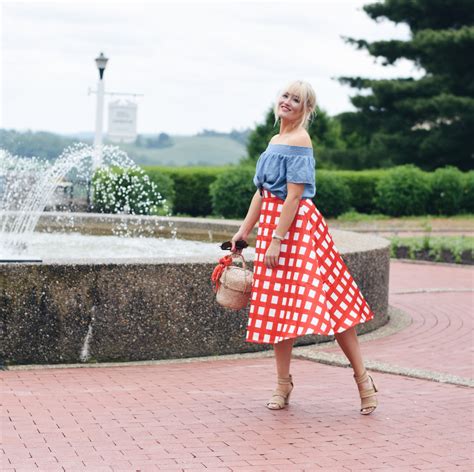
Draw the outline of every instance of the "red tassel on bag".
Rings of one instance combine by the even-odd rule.
[[[220,284],[220,278],[225,268],[231,265],[232,265],[233,259],[232,260],[232,255],[228,255],[219,259],[219,263],[215,268],[211,276],[211,281],[215,283],[214,291],[217,292]]]

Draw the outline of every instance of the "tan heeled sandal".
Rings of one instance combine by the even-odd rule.
[[[359,394],[361,399],[361,404],[360,413],[364,415],[370,414],[377,408],[378,402],[375,394],[378,390],[371,376],[366,371],[358,377],[354,373],[354,378],[357,384],[360,384],[366,381],[370,378],[373,387],[367,389],[359,390]],[[368,409],[368,411],[363,411]]]
[[[288,378],[283,377],[278,377],[278,385],[286,385],[291,384],[291,389],[286,394],[280,390],[276,389],[272,395],[271,399],[266,403],[267,408],[274,410],[282,409],[289,404],[290,395],[294,387],[292,376],[290,373]]]

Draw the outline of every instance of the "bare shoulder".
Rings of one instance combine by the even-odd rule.
[[[279,144],[295,146],[308,147],[312,148],[312,142],[310,137],[306,129],[301,129],[296,132],[292,133],[292,135],[281,139],[280,134],[275,135],[270,139],[269,143],[274,144]]]
[[[309,147],[312,148],[312,142],[310,137],[308,133],[305,129],[301,129],[291,137],[289,144],[295,146]]]

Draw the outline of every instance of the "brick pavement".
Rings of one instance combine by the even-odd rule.
[[[463,289],[472,290],[474,286],[474,271],[472,266],[449,264],[422,262],[403,261],[395,259],[390,259],[390,283],[389,288],[390,294],[401,291],[408,291],[416,289],[442,288],[447,289]]]
[[[269,411],[264,406],[274,380],[272,358],[134,367],[16,371],[4,372],[3,450],[6,454],[2,470],[161,470],[230,470],[235,471],[342,470],[467,470],[473,455],[470,448],[472,425],[468,412],[472,399],[472,389],[377,373],[380,406],[374,415],[365,417],[358,414],[359,398],[350,370],[302,360],[294,360],[292,366],[295,388],[288,411]]]
[[[351,369],[297,359],[292,360],[295,388],[288,410],[270,412],[264,405],[275,385],[274,359],[242,356],[238,359],[208,360],[186,363],[165,363],[148,366],[133,366],[2,371],[2,430],[2,471],[202,471],[402,471],[471,471],[474,466],[472,447],[472,388],[377,372],[373,374],[379,389],[379,408],[370,416],[361,416],[358,411],[360,402]],[[414,321],[406,331],[362,344],[364,357],[378,355],[389,361],[419,362],[433,367],[432,362],[439,362],[442,369],[460,369],[459,358],[469,365],[469,343],[459,343],[460,349],[456,352],[455,335],[462,336],[469,327],[468,318],[460,315],[463,325],[430,319],[430,313],[441,319],[440,312],[461,312],[465,306],[454,305],[453,293],[393,294],[416,287],[434,288],[449,282],[449,288],[469,288],[466,278],[469,269],[426,264],[407,264],[393,260],[391,267],[391,304],[401,304]],[[404,341],[420,329],[425,330],[419,338],[423,349],[418,351],[415,339]],[[452,347],[433,357],[432,350],[440,348],[444,339]],[[455,361],[442,363],[453,352]],[[463,375],[469,375],[469,369],[457,371]]]
[[[363,358],[397,365],[448,373],[470,378],[474,378],[473,356],[474,352],[473,334],[474,292],[472,291],[474,270],[470,267],[449,265],[409,263],[392,260],[390,266],[390,281],[389,304],[409,314],[412,319],[411,325],[398,333],[364,343],[363,350]],[[320,349],[325,352],[341,352],[338,346]],[[417,293],[410,293],[415,290],[421,290]]]

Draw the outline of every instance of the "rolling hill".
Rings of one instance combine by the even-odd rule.
[[[138,165],[183,166],[224,166],[230,164],[237,164],[240,158],[247,156],[245,143],[249,130],[241,132],[222,133],[206,130],[199,134],[191,136],[180,135],[166,136],[167,140],[166,145],[157,145],[156,138],[160,135],[142,134],[136,142],[128,144],[124,143],[119,144],[109,143],[105,137],[104,144],[115,144],[125,151]],[[25,157],[30,157],[34,156],[54,161],[66,147],[76,142],[93,143],[93,134],[89,132],[77,133],[64,135],[48,132],[37,132],[0,129],[0,147],[13,154]]]
[[[236,164],[241,158],[246,156],[246,149],[244,145],[229,137],[225,136],[172,136],[173,146],[162,148],[149,148],[139,147],[133,144],[120,144],[120,146],[137,164],[142,165],[187,166],[221,166],[231,164]]]

